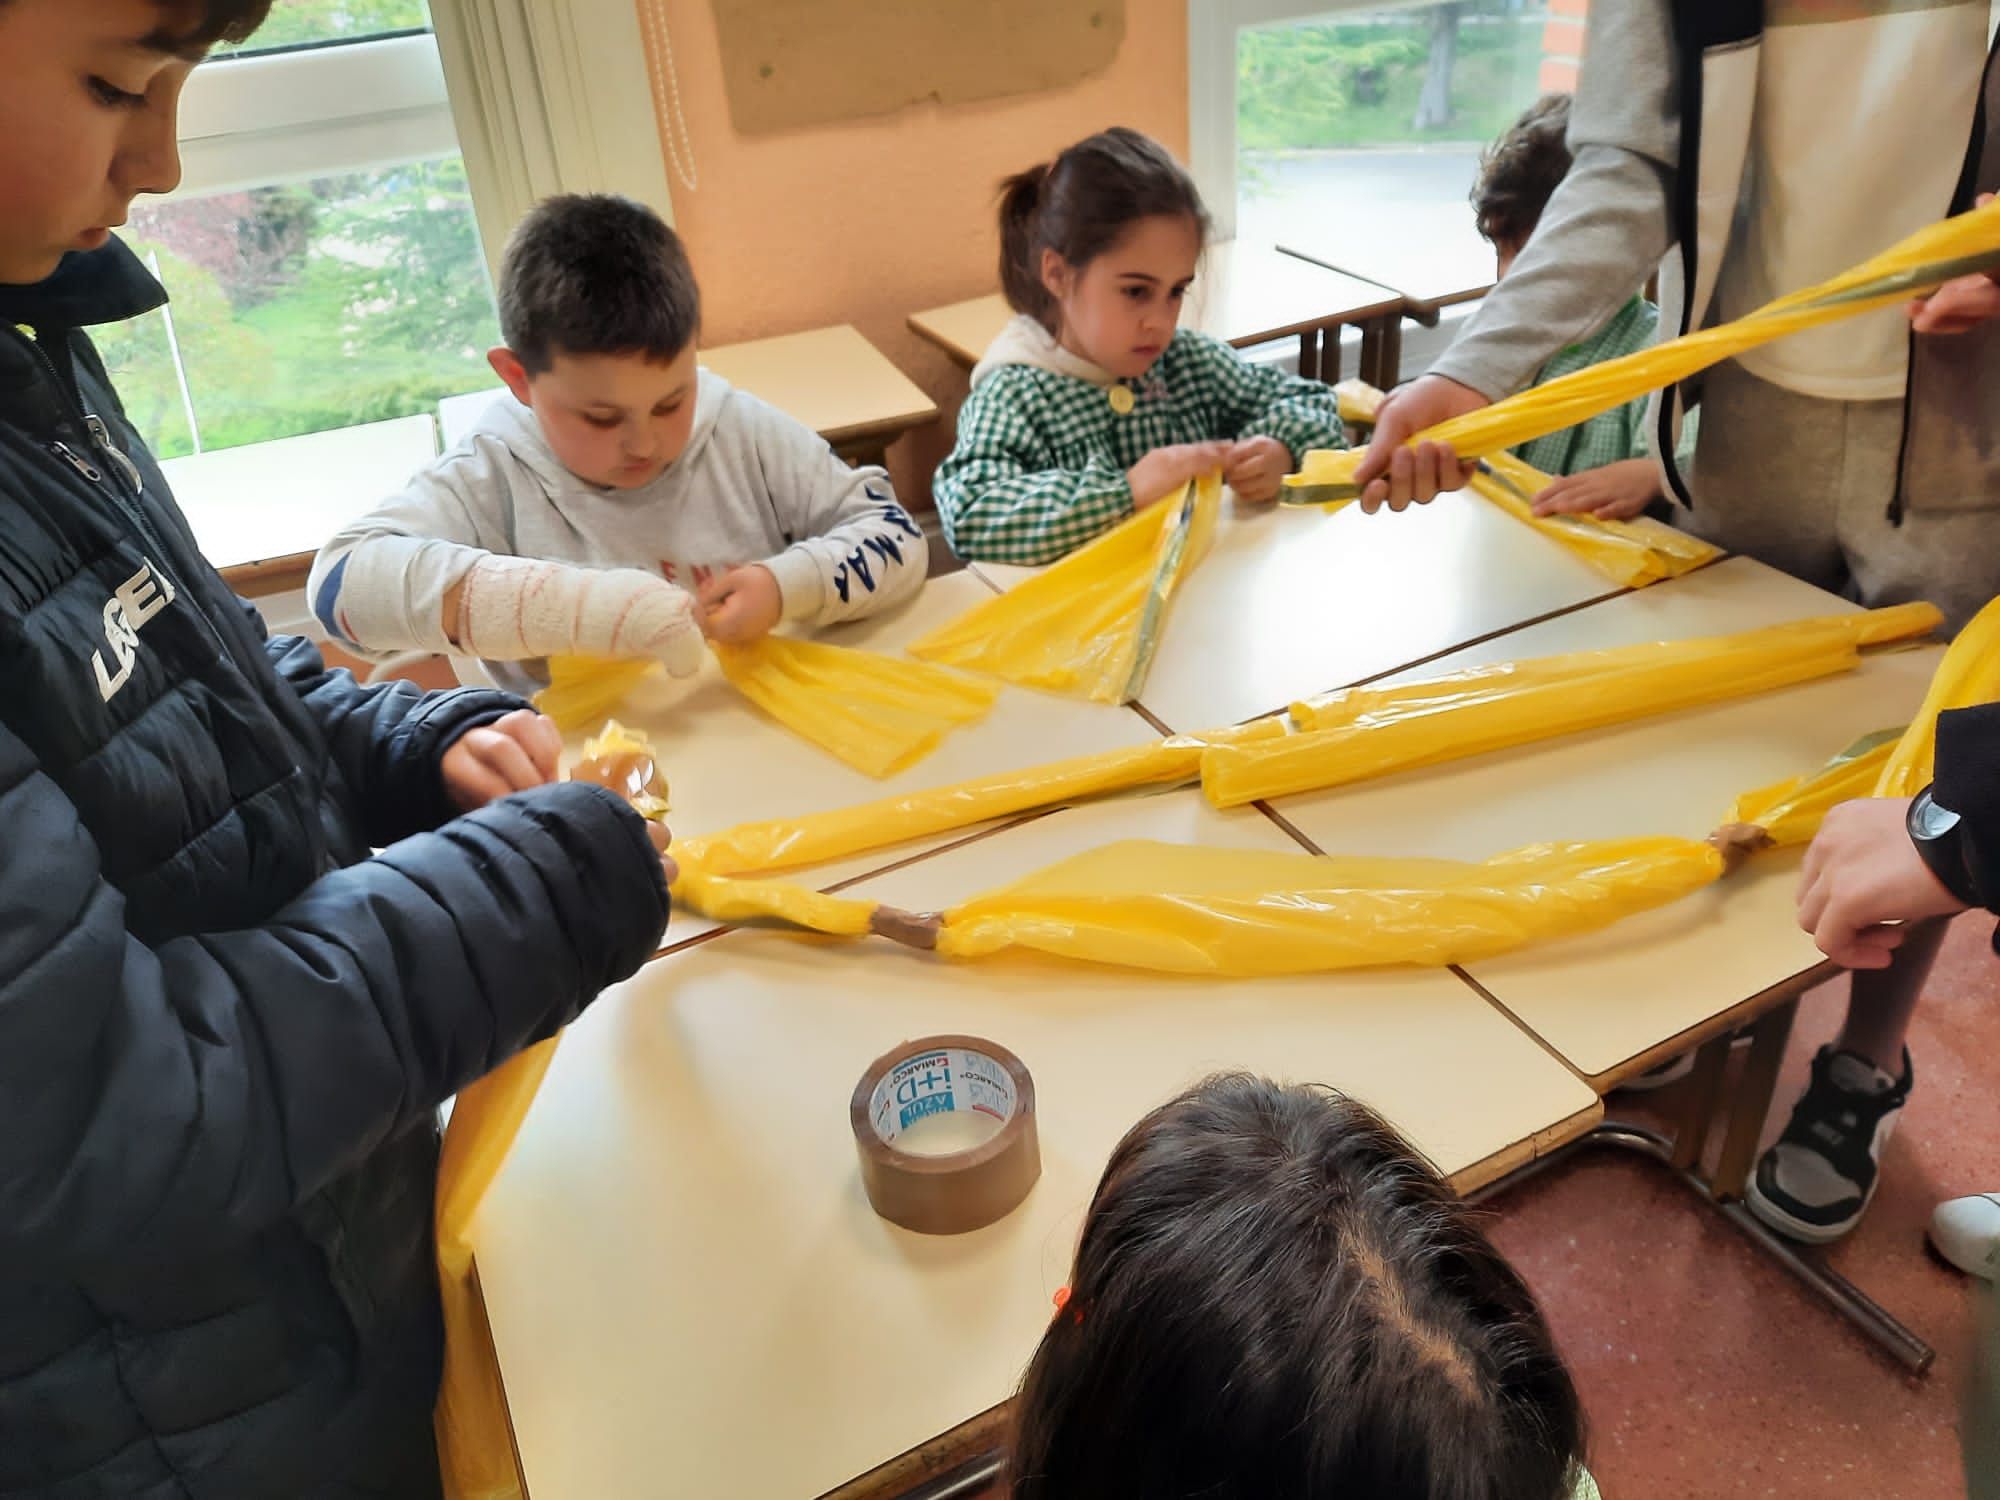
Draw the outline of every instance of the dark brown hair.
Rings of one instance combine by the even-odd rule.
[[[174,13],[148,40],[175,52],[200,53],[220,42],[239,43],[248,39],[265,21],[273,0],[154,0],[157,7]],[[1,9],[9,0],[0,0]]]
[[[1068,1296],[1033,1358],[1017,1400],[1007,1482],[1012,1500],[1319,1500],[1345,1496],[1429,1500],[1563,1500],[1575,1482],[1585,1440],[1579,1401],[1531,1294],[1436,1172],[1368,1107],[1327,1088],[1285,1086],[1243,1074],[1215,1076],[1141,1120],[1114,1150],[1085,1222]]]
[[[515,229],[504,252],[497,297],[502,339],[531,375],[547,371],[556,355],[634,354],[665,363],[677,357],[697,335],[700,317],[699,290],[680,238],[653,210],[619,195],[555,195],[536,205]]]
[[[1551,92],[1532,104],[1503,136],[1483,152],[1470,197],[1479,233],[1497,247],[1518,249],[1528,241],[1554,191],[1569,170],[1572,158],[1565,139],[1570,116],[1570,95]]]
[[[1002,185],[999,207],[1001,287],[1010,306],[1053,328],[1053,300],[1040,278],[1043,250],[1052,249],[1078,271],[1119,241],[1129,225],[1140,219],[1160,215],[1188,217],[1205,243],[1210,221],[1191,177],[1162,146],[1142,133],[1115,126],[1068,147],[1053,160],[1007,178]]]

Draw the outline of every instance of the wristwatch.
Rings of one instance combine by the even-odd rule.
[[[1932,873],[1954,898],[1968,906],[1982,905],[1966,859],[1962,824],[1959,814],[1935,802],[1929,787],[1912,800],[1906,818],[1906,827],[1915,849]]]

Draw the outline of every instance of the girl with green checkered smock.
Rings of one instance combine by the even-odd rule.
[[[1115,127],[1068,148],[1053,161],[1007,179],[1000,204],[1001,279],[1015,316],[972,372],[972,390],[960,412],[956,445],[936,474],[933,490],[947,538],[960,557],[1021,564],[1051,563],[1200,474],[1219,472],[1241,500],[1267,503],[1307,449],[1345,446],[1331,388],[1246,361],[1222,341],[1176,324],[1205,241],[1207,216],[1190,177],[1161,146],[1137,132]]]

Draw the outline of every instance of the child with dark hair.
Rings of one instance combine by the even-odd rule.
[[[1664,499],[1663,478],[1651,456],[1645,430],[1646,400],[1641,398],[1573,426],[1520,445],[1514,452],[1528,463],[1559,478],[1535,499],[1540,514],[1587,513],[1610,519],[1631,518]],[[1570,169],[1572,157],[1566,142],[1571,96],[1551,93],[1538,100],[1482,156],[1470,197],[1479,232],[1496,250],[1496,280],[1504,279],[1533,233],[1548,202]],[[1653,345],[1658,321],[1657,307],[1636,289],[1630,299],[1595,332],[1553,355],[1532,383],[1539,384]],[[1690,422],[1682,439],[1691,452],[1694,428]]]
[[[360,685],[299,638],[273,637],[209,566],[109,380],[88,332],[161,306],[167,294],[113,232],[139,193],[171,191],[178,180],[176,100],[209,43],[252,33],[266,6],[246,0],[0,0],[0,830],[0,1466],[0,1495],[81,1500],[188,1497],[423,1500],[441,1492],[432,1421],[443,1351],[433,1229],[440,1101],[557,1029],[656,950],[667,914],[669,874],[643,820],[608,790],[551,784],[561,743],[552,725],[503,692]]]
[[[952,450],[932,486],[948,540],[962,557],[1025,564],[1052,562],[1198,475],[1219,472],[1242,500],[1268,502],[1307,449],[1345,446],[1336,401],[1328,387],[1251,363],[1216,338],[1176,325],[1206,239],[1208,218],[1190,176],[1161,146],[1137,132],[1115,127],[1005,181],[1000,206],[1000,281],[1015,316],[975,368]]]
[[[928,568],[927,543],[879,467],[849,468],[806,426],[697,365],[698,288],[678,236],[647,207],[609,195],[562,195],[539,203],[510,237],[499,282],[502,346],[488,356],[515,399],[495,401],[473,432],[397,496],[342,530],[320,550],[307,589],[317,617],[334,637],[366,654],[418,649],[481,656],[499,683],[528,692],[541,681],[540,659],[559,654],[657,658],[678,676],[700,667],[703,634],[730,644],[756,641],[785,620],[813,627],[869,615],[918,591]]]
[[[1143,1118],[1114,1149],[1084,1223],[1070,1284],[1028,1369],[1016,1405],[1006,1484],[1012,1500],[1315,1500],[1343,1496],[1430,1500],[1594,1500],[1597,1490],[1582,1466],[1585,1428],[1576,1393],[1532,1296],[1435,1171],[1368,1107],[1326,1088],[1285,1086],[1242,1074],[1213,1077]]]

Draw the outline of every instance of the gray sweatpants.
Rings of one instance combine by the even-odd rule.
[[[1888,518],[1895,489],[1903,420],[1901,400],[1842,402],[1804,396],[1761,381],[1730,360],[1707,372],[1700,407],[1701,419],[1691,480],[1695,509],[1675,512],[1678,523],[1699,536],[1872,607],[1925,598],[1942,609],[1953,632],[2000,591],[2000,494],[1963,496],[1947,508],[1908,508],[1899,527]]]

